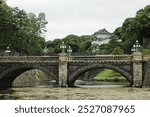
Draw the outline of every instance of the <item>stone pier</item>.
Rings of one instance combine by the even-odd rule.
[[[63,87],[67,87],[67,79],[68,75],[67,77],[68,73],[68,55],[64,53],[60,53],[62,54],[59,54],[59,86]]]
[[[142,63],[143,59],[142,54],[141,52],[134,52],[133,55],[133,60],[132,58],[133,66],[133,87],[142,87]]]

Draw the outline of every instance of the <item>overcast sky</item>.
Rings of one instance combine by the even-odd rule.
[[[8,5],[12,7],[20,7],[18,8],[23,9],[27,12],[33,12],[37,14],[41,12],[43,12],[46,14],[46,18],[48,22],[47,28],[48,32],[46,34],[46,40],[52,40],[56,38],[63,38],[68,35],[71,34],[80,35],[90,35],[99,30],[99,29],[106,28],[109,32],[113,32],[117,27],[121,26],[124,20],[129,17],[134,17],[137,11],[138,10],[145,7],[146,5],[150,4],[150,0],[7,0]]]

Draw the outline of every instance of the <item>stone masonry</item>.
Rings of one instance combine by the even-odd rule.
[[[145,55],[144,58],[141,52],[135,52],[131,55],[105,55],[77,56],[72,56],[65,53],[62,53],[57,56],[34,56],[36,57],[30,56],[11,56],[7,57],[3,56],[0,57],[0,88],[11,87],[11,83],[21,74],[26,71],[34,69],[38,69],[44,72],[50,77],[57,82],[59,86],[63,87],[74,86],[74,82],[82,75],[88,71],[92,71],[92,70],[104,68],[105,69],[111,69],[119,73],[126,78],[133,87],[144,87],[145,84],[148,88],[150,85],[150,79],[149,75],[150,65],[150,59],[149,55],[146,59]]]
[[[142,60],[143,62],[142,53],[140,52],[134,52],[133,55],[133,60],[132,58],[133,64],[133,86],[136,87],[141,87],[142,85]]]

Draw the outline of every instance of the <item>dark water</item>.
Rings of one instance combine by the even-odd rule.
[[[4,90],[0,90],[0,99],[13,100],[56,100],[95,100],[104,99],[109,100],[113,99],[126,100],[126,99],[133,100],[138,99],[146,100],[150,99],[150,88],[136,88],[128,87],[127,84],[122,83],[118,84],[119,83],[101,82],[97,83],[89,82],[81,82],[79,83],[78,83],[77,87],[73,88],[63,88],[57,87],[53,85],[39,85],[32,87],[16,87]]]

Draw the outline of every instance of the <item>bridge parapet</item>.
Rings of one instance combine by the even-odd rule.
[[[145,55],[144,57],[143,55],[143,61],[150,61],[150,56],[149,55]]]
[[[106,60],[104,61],[111,60],[128,60],[128,61],[132,60],[132,55],[97,55],[95,56],[74,56],[73,55],[72,60],[77,60],[78,61],[82,60],[87,61],[85,60],[93,61]]]
[[[45,62],[58,61],[58,56],[1,56],[0,58],[0,62]]]

